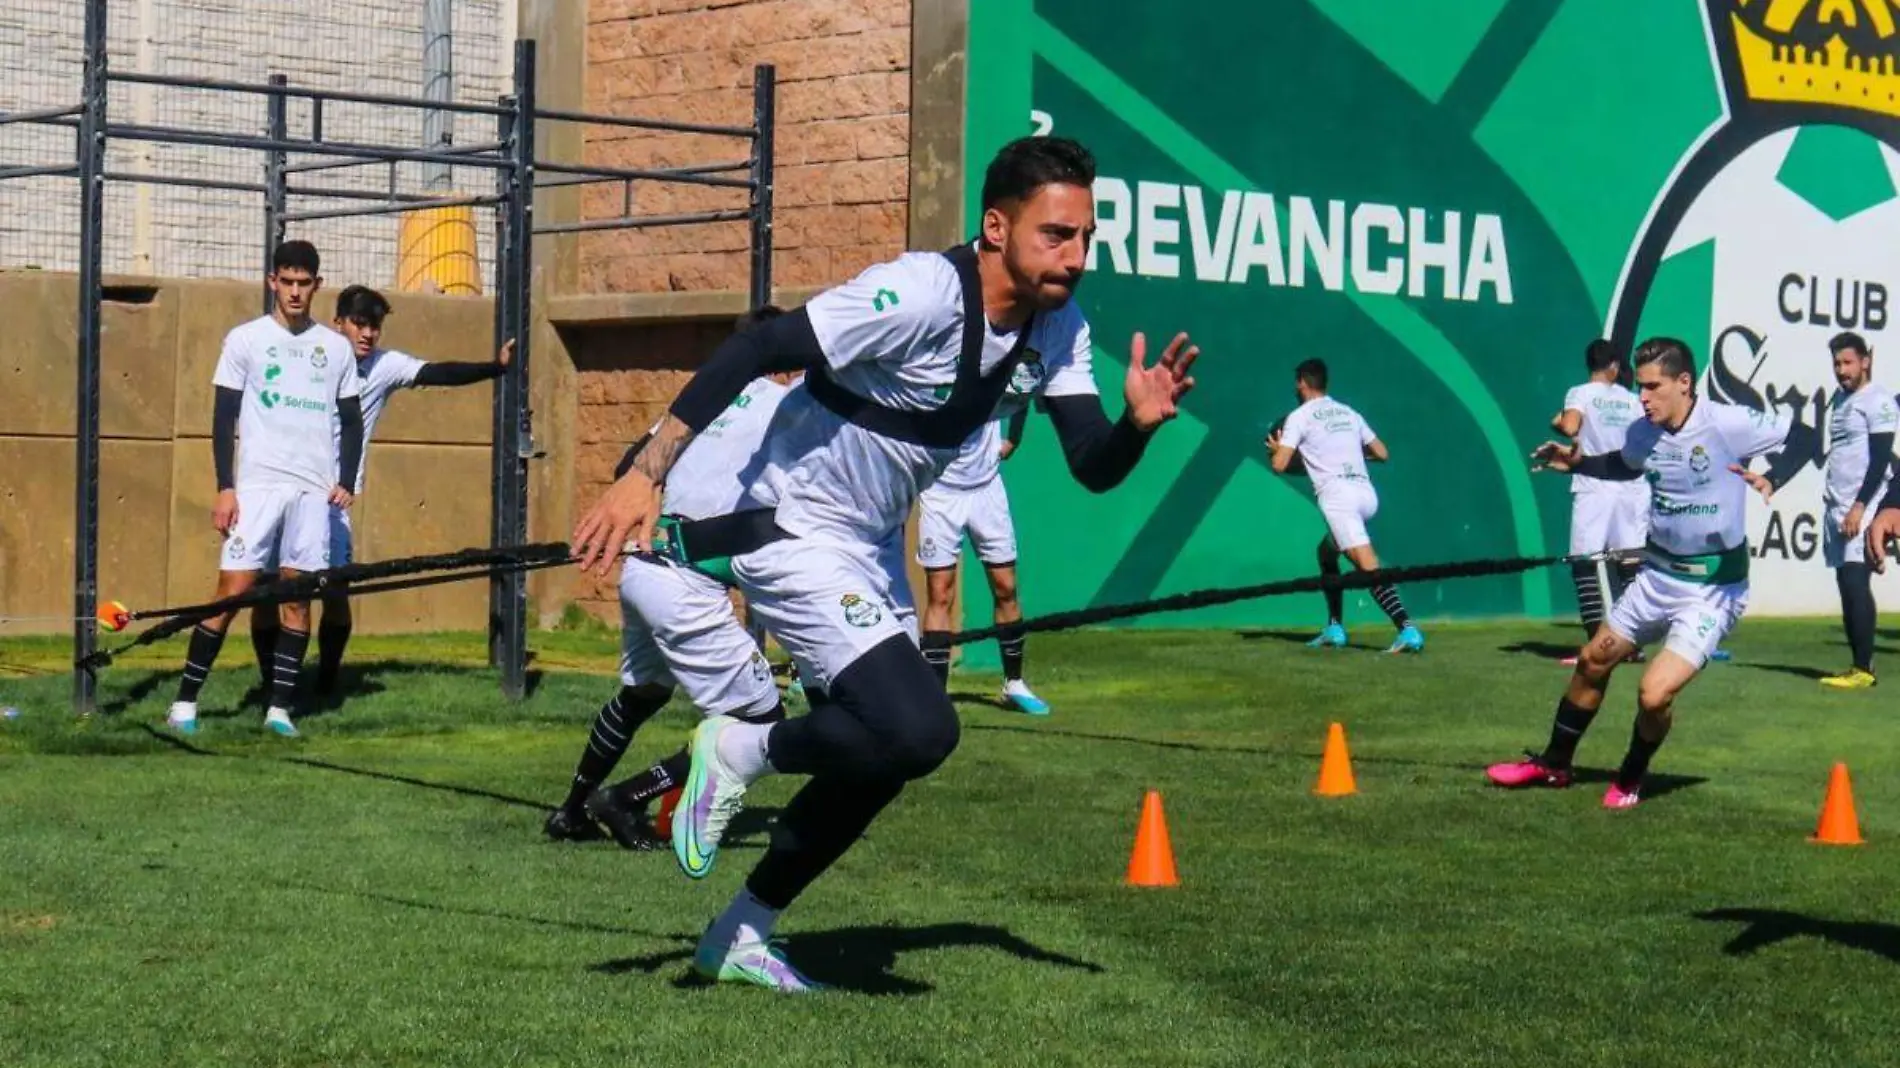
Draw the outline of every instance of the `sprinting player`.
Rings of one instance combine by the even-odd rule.
[[[319,254],[308,241],[290,240],[276,248],[268,283],[274,298],[274,311],[227,333],[214,377],[213,457],[219,493],[213,512],[214,527],[225,536],[215,597],[222,599],[242,593],[255,585],[260,571],[273,558],[285,579],[329,567],[331,516],[350,507],[364,438],[357,369],[347,339],[310,318],[311,303],[321,284]],[[271,686],[265,727],[282,736],[297,735],[290,715],[309,636],[309,603],[283,602],[277,609],[281,628],[273,648]],[[197,729],[196,698],[218,653],[235,610],[200,622],[191,634],[183,677],[166,721],[172,728],[190,734]]]
[[[368,466],[366,451],[376,424],[391,395],[399,389],[435,386],[452,387],[492,380],[504,373],[512,360],[514,340],[505,341],[492,362],[426,362],[403,352],[379,347],[383,324],[391,305],[378,291],[355,284],[339,292],[334,318],[336,329],[349,341],[360,381],[363,460],[355,476],[353,496],[362,495]],[[318,695],[335,693],[342,660],[352,630],[352,615],[346,586],[323,595],[321,620],[317,632],[319,659],[315,688]],[[349,511],[335,510],[331,517],[330,567],[338,567],[353,563],[353,528]],[[268,612],[251,611],[252,643],[267,677],[268,651],[274,649],[279,636],[276,621]],[[340,420],[337,424],[338,439],[343,432]]]
[[[1665,648],[1648,662],[1638,689],[1638,711],[1626,756],[1602,802],[1609,809],[1637,805],[1651,760],[1670,730],[1675,700],[1742,615],[1748,598],[1749,549],[1746,540],[1746,465],[1756,457],[1781,449],[1766,478],[1772,487],[1784,484],[1808,454],[1793,418],[1720,403],[1696,396],[1693,359],[1686,343],[1670,338],[1653,338],[1637,347],[1633,365],[1646,420],[1633,425],[1619,451],[1587,456],[1579,446],[1548,442],[1533,453],[1535,461],[1556,470],[1615,480],[1646,479],[1651,495],[1646,552],[1638,573],[1597,634],[1583,647],[1566,693],[1559,702],[1549,742],[1540,755],[1487,768],[1489,781],[1503,787],[1568,786],[1576,746],[1596,715],[1614,668],[1640,647],[1662,640]]]
[[[1133,338],[1120,422],[1110,423],[1095,389],[1087,323],[1071,301],[1094,229],[1094,159],[1078,142],[1060,137],[1031,137],[1003,146],[985,172],[979,240],[943,254],[907,253],[820,295],[804,308],[726,341],[688,383],[627,474],[578,522],[573,542],[582,567],[605,570],[626,538],[646,539],[659,514],[657,490],[685,447],[753,377],[804,368],[807,379],[785,399],[764,444],[768,461],[748,492],[754,508],[721,519],[725,528],[751,527],[731,567],[748,601],[797,663],[811,699],[809,714],[768,726],[711,716],[696,729],[689,777],[671,829],[675,856],[689,877],[705,877],[714,865],[721,839],[752,781],[770,772],[811,777],[778,817],[767,852],[730,906],[708,927],[695,954],[695,969],[708,976],[795,992],[814,988],[770,943],[780,913],[839,858],[910,781],[928,775],[956,749],[960,724],[943,686],[896,620],[883,591],[894,583],[878,562],[878,546],[902,526],[918,494],[951,462],[970,433],[1034,397],[1041,398],[1076,480],[1094,492],[1112,489],[1135,467],[1155,429],[1176,415],[1197,351],[1183,333],[1150,366],[1142,334]]]
[[[1557,433],[1575,442],[1585,455],[1601,455],[1619,451],[1631,426],[1644,417],[1638,396],[1621,384],[1624,360],[1611,342],[1599,338],[1586,347],[1587,382],[1568,391],[1562,409],[1550,424]],[[1649,504],[1647,486],[1640,481],[1619,481],[1572,474],[1572,504],[1569,553],[1573,556],[1637,549],[1644,545]],[[1598,562],[1578,560],[1570,564],[1586,643],[1595,636],[1603,621],[1605,594],[1600,581]],[[1609,561],[1604,572],[1610,583],[1609,598],[1613,603],[1634,574],[1634,566],[1619,560]],[[1574,655],[1564,661],[1574,666]]]
[[[1019,446],[1028,414],[1025,407],[1009,420],[1006,433],[1002,421],[989,422],[966,442],[955,461],[919,497],[920,512],[917,562],[926,572],[923,653],[946,685],[950,669],[952,612],[956,603],[958,564],[966,531],[986,574],[993,601],[993,619],[998,626],[1022,620],[1017,578],[1017,547],[1007,494],[999,466]],[[1050,708],[1024,681],[1025,635],[1005,635],[998,637],[1004,675],[1004,699],[1020,711],[1035,716],[1048,716]]]
[[[1822,685],[1838,689],[1860,689],[1874,686],[1873,655],[1877,613],[1863,534],[1867,511],[1886,491],[1896,432],[1900,427],[1900,410],[1890,392],[1872,383],[1872,352],[1859,334],[1842,332],[1829,341],[1833,367],[1839,388],[1830,400],[1829,445],[1825,465],[1823,552],[1827,565],[1835,570],[1842,606],[1844,627],[1854,662],[1848,670],[1821,678]]]
[[[1310,478],[1329,532],[1318,545],[1318,564],[1323,575],[1339,575],[1338,557],[1343,554],[1360,571],[1373,571],[1380,566],[1366,524],[1378,511],[1378,497],[1366,469],[1366,461],[1387,462],[1390,453],[1358,412],[1328,395],[1329,374],[1323,360],[1308,359],[1295,368],[1296,391],[1301,404],[1267,440],[1275,473],[1286,474],[1298,463]],[[1372,587],[1370,593],[1398,630],[1388,653],[1420,652],[1425,638],[1410,619],[1394,586],[1384,584]],[[1343,590],[1328,587],[1325,596],[1329,620],[1319,635],[1307,644],[1313,647],[1345,647],[1348,639],[1343,623]]]
[[[622,784],[601,788],[630,746],[635,732],[682,690],[703,713],[768,723],[785,715],[760,643],[736,617],[723,578],[654,553],[635,553],[624,559],[619,586],[622,615],[621,690],[599,710],[564,802],[549,815],[543,830],[555,840],[586,840],[598,837],[597,820],[626,849],[645,850],[665,843],[646,818],[646,804],[684,781],[690,757],[684,749]],[[692,521],[734,512],[746,490],[746,474],[795,374],[754,379],[687,449],[667,479],[662,505],[664,515]],[[741,319],[736,329],[742,332],[783,313],[769,304]],[[623,457],[615,477],[625,475],[644,439]]]

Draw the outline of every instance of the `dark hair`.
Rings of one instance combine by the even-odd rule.
[[[337,297],[335,318],[341,320],[364,320],[374,325],[379,325],[392,309],[387,299],[376,290],[360,285],[351,285],[342,290]]]
[[[1864,357],[1871,354],[1865,339],[1858,334],[1850,331],[1845,331],[1836,335],[1830,340],[1828,345],[1830,353],[1836,355],[1850,348]]]
[[[1328,369],[1323,360],[1315,358],[1303,361],[1295,369],[1296,381],[1318,391],[1326,391],[1328,384]]]
[[[1095,159],[1086,147],[1071,138],[1030,136],[1018,139],[1004,146],[988,165],[983,183],[981,203],[984,211],[1000,206],[1003,202],[1025,200],[1043,186],[1050,184],[1067,184],[1091,188],[1096,175]]]
[[[1598,339],[1590,342],[1586,347],[1586,365],[1589,372],[1593,374],[1608,370],[1621,364],[1622,358],[1614,344],[1606,339]]]
[[[772,304],[766,304],[754,309],[750,310],[736,320],[734,326],[734,333],[743,333],[765,322],[785,314],[784,309]]]
[[[1665,376],[1672,378],[1684,374],[1695,376],[1694,358],[1687,344],[1677,339],[1665,337],[1656,337],[1644,341],[1635,349],[1634,366],[1641,367],[1655,364]]]
[[[288,269],[301,269],[307,271],[314,277],[320,273],[320,258],[317,250],[313,244],[306,240],[296,239],[283,242],[277,246],[272,257],[272,272]]]

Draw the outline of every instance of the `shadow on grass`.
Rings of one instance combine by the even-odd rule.
[[[1729,956],[1748,956],[1761,949],[1795,938],[1816,938],[1826,942],[1875,954],[1900,965],[1900,925],[1869,921],[1846,921],[1825,919],[1785,910],[1748,908],[1723,908],[1694,913],[1694,918],[1705,921],[1741,923],[1745,925],[1722,949]]]
[[[1302,630],[1272,629],[1243,629],[1235,631],[1235,635],[1245,641],[1270,640],[1303,647],[1313,640],[1319,630],[1310,628]],[[1358,645],[1350,643],[1342,649],[1315,649],[1316,654],[1332,652],[1385,652],[1386,645]]]
[[[1041,948],[998,926],[957,922],[916,927],[884,925],[841,928],[833,931],[799,933],[783,939],[787,958],[811,979],[831,987],[863,994],[909,996],[933,991],[933,985],[894,973],[901,955],[910,952],[968,948],[992,949],[1030,963],[1051,965],[1100,974],[1105,970],[1098,964]],[[611,975],[639,972],[651,975],[691,960],[697,939],[687,935],[671,936],[682,948],[636,957],[609,961],[590,966],[591,971]],[[674,979],[674,986],[686,987],[705,985],[690,969]]]
[[[349,766],[306,757],[287,756],[274,759],[282,762],[322,770],[360,776],[376,780],[500,802],[541,812],[546,812],[553,808],[552,804],[467,786],[433,782],[399,774]]]
[[[1509,654],[1526,654],[1542,659],[1558,660],[1576,655],[1582,643],[1578,641],[1562,642],[1531,640],[1526,640],[1498,646],[1498,651]]]
[[[1806,666],[1743,662],[1739,663],[1731,662],[1732,666],[1758,671],[1784,674],[1813,681],[1821,679],[1834,673],[1823,669]]]
[[[355,891],[309,886],[291,886],[287,888],[361,900],[446,915],[498,920],[589,933],[621,935],[668,941],[678,940],[684,937],[634,928],[513,913],[500,910],[465,907],[367,891]]]

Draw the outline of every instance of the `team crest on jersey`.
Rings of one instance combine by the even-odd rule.
[[[322,346],[316,346],[310,360],[312,367],[320,370],[326,368],[328,364],[328,358]]]
[[[233,535],[225,542],[225,552],[228,557],[241,557],[244,553],[247,546],[240,536]]]
[[[1010,384],[1011,392],[1022,394],[1033,394],[1041,385],[1047,373],[1040,353],[1032,348],[1025,348],[1022,360],[1013,371]]]
[[[846,622],[855,627],[866,628],[873,626],[881,620],[882,612],[877,604],[867,600],[856,594],[844,594],[840,602]]]
[[[755,650],[752,654],[750,660],[750,667],[755,681],[764,682],[770,679],[770,667],[763,654]]]

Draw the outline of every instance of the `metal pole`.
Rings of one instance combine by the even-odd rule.
[[[532,39],[516,42],[515,75],[518,108],[514,131],[514,199],[508,206],[511,216],[510,237],[513,248],[507,293],[497,295],[508,302],[510,335],[517,340],[513,362],[505,377],[505,437],[496,443],[505,450],[504,521],[509,545],[526,544],[528,524],[528,463],[533,451],[528,392],[531,349],[529,323],[532,264],[535,128],[536,49]],[[525,572],[511,571],[504,578],[502,674],[504,696],[513,701],[525,696],[527,589]]]
[[[449,103],[453,96],[453,21],[451,0],[425,0],[423,34],[423,98],[432,102]],[[423,138],[425,147],[432,151],[449,151],[453,141],[453,113],[439,108],[425,111],[423,117]],[[450,166],[438,163],[425,166],[425,187],[432,193],[446,194],[453,186]]]
[[[754,124],[756,131],[752,157],[750,301],[755,309],[771,301],[772,287],[774,146],[775,124],[775,68],[771,65],[757,65],[755,69],[754,100]]]
[[[263,248],[264,260],[264,277],[268,278],[273,270],[275,253],[284,236],[287,205],[286,173],[287,153],[274,149],[264,153],[265,193],[265,210]],[[267,98],[267,113],[268,136],[274,141],[282,142],[288,139],[287,96],[279,92]],[[267,283],[263,295],[263,312],[267,315],[273,311],[274,299]],[[268,81],[272,86],[283,87],[288,85],[287,75],[271,74]]]
[[[74,623],[75,664],[94,653],[96,636],[100,426],[100,375],[103,206],[107,105],[107,0],[88,0],[84,32],[85,54],[82,115],[77,160],[81,201],[77,324],[77,424],[75,432]],[[90,716],[96,708],[95,681],[89,670],[74,669],[73,705],[76,715]]]
[[[510,334],[509,303],[507,299],[513,270],[512,206],[515,197],[510,170],[496,172],[497,195],[500,201],[495,212],[495,277],[492,289],[494,325],[493,347],[497,350]],[[507,375],[495,379],[492,394],[491,427],[491,548],[505,544],[504,504],[507,428],[506,413]],[[489,582],[489,666],[502,666],[502,622],[507,595],[503,577],[495,574]],[[507,152],[515,129],[514,113],[506,111],[497,118],[498,140]],[[512,107],[515,98],[503,97],[502,102]]]

